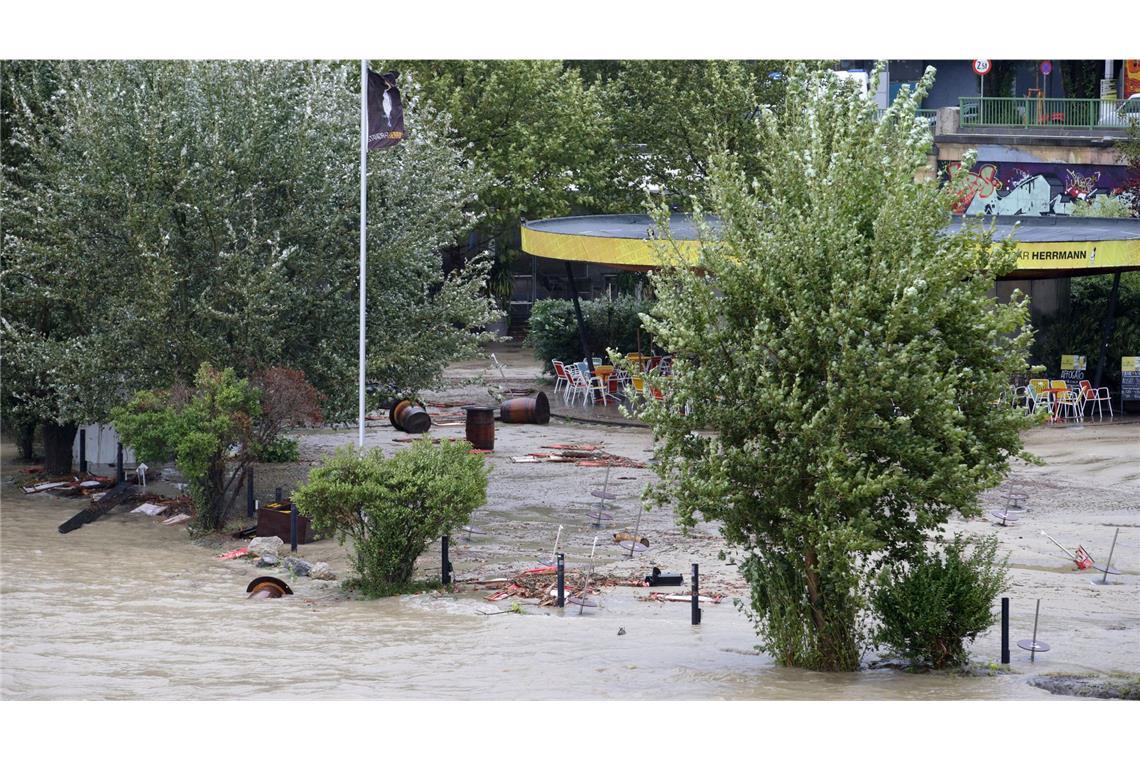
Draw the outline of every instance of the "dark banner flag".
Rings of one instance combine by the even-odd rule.
[[[368,135],[367,146],[369,150],[388,149],[405,137],[403,108],[396,83],[398,72],[379,74],[368,69],[367,107],[368,115]]]

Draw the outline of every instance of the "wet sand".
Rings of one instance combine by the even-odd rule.
[[[487,534],[453,538],[452,558],[458,579],[501,577],[548,556],[559,524],[570,568],[584,567],[595,535],[599,535],[598,571],[614,575],[646,574],[653,565],[687,575],[693,561],[701,566],[702,591],[726,593],[725,602],[705,605],[702,626],[690,626],[688,604],[640,601],[649,590],[623,587],[604,590],[597,609],[559,611],[522,601],[522,614],[500,614],[515,600],[487,603],[480,592],[432,593],[369,601],[347,599],[336,582],[288,577],[296,595],[263,603],[245,599],[244,588],[261,571],[246,561],[222,561],[215,557],[241,540],[190,542],[184,530],[140,515],[112,514],[67,536],[55,529],[83,503],[44,495],[25,496],[11,486],[13,447],[5,444],[3,502],[0,511],[2,646],[2,694],[5,699],[591,699],[1060,699],[1026,683],[1031,676],[1049,673],[1140,672],[1140,505],[1134,465],[1140,453],[1140,425],[1033,430],[1025,436],[1030,449],[1050,460],[1045,468],[1018,468],[1012,478],[1031,510],[1016,527],[999,528],[990,519],[954,520],[951,530],[998,534],[1011,557],[1012,640],[1030,638],[1034,599],[1043,600],[1039,636],[1053,648],[1033,662],[1015,647],[1011,673],[988,676],[908,673],[876,668],[839,676],[782,668],[756,652],[754,628],[730,601],[747,593],[735,566],[717,556],[725,547],[714,526],[702,525],[686,537],[666,510],[643,513],[641,533],[650,538],[651,549],[632,558],[606,538],[617,529],[633,529],[649,469],[611,469],[614,526],[597,531],[586,516],[598,504],[587,492],[601,485],[606,471],[565,464],[515,464],[509,460],[555,442],[592,442],[615,454],[645,461],[653,444],[649,431],[554,421],[548,426],[497,426],[488,501],[471,522]],[[1104,558],[1116,524],[1122,527],[1113,564],[1121,570],[1117,586],[1090,586],[1094,571],[1076,572],[1063,553],[1038,533],[1042,528],[1070,547],[1082,543],[1097,560]],[[455,383],[483,371],[492,384],[539,387],[533,367],[511,357],[506,381],[481,362],[448,371]],[[302,460],[317,461],[357,437],[353,428],[302,433]],[[329,539],[299,547],[301,558],[328,561],[342,578],[350,571],[345,550]],[[369,424],[368,443],[392,452],[405,446],[385,420]],[[999,659],[999,633],[996,626],[976,641],[972,659],[981,666]],[[492,401],[479,386],[462,386],[426,399]],[[438,542],[419,561],[420,577],[439,577]],[[435,437],[463,437],[462,426],[432,428]],[[984,498],[997,505],[1000,491]]]

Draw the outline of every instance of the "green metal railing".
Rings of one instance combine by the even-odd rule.
[[[1140,108],[1136,101],[1022,97],[1018,98],[960,97],[960,126],[1033,128],[1110,129],[1125,129],[1132,123],[1140,123]]]

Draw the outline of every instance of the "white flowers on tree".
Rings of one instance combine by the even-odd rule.
[[[4,412],[62,423],[97,419],[136,390],[189,379],[204,360],[245,372],[274,363],[300,368],[327,396],[331,419],[354,410],[356,352],[358,99],[355,66],[328,63],[159,61],[155,62],[36,62],[6,70],[4,104],[7,135],[4,193],[6,216],[3,269]],[[474,221],[466,210],[483,180],[446,136],[446,120],[426,106],[407,109],[411,138],[397,149],[370,157],[369,370],[373,379],[412,391],[435,382],[446,363],[473,350],[493,310],[480,291],[486,268],[481,262],[445,278],[439,251],[459,239]]]
[[[1001,305],[987,295],[995,276],[1012,267],[1015,255],[1009,243],[995,246],[982,229],[946,237],[952,195],[922,177],[931,136],[914,114],[934,78],[930,69],[915,91],[901,93],[882,119],[858,89],[826,72],[797,69],[789,78],[783,107],[762,117],[759,154],[747,162],[760,168],[759,177],[746,176],[736,155],[714,160],[707,208],[719,216],[720,226],[707,227],[698,271],[679,260],[652,278],[658,297],[653,316],[644,320],[660,345],[675,355],[673,376],[662,380],[665,399],[651,403],[645,415],[657,434],[655,502],[674,505],[682,521],[719,520],[725,538],[743,553],[742,571],[752,587],[751,610],[765,649],[783,664],[826,670],[857,669],[866,639],[867,586],[880,566],[912,559],[954,513],[973,514],[978,492],[999,483],[1009,456],[1019,453],[1023,416],[998,400],[1013,374],[1025,370],[1029,336],[1024,299]],[[660,247],[665,256],[674,250],[666,236]]]

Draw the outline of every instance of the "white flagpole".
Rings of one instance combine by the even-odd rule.
[[[367,108],[367,60],[361,59],[360,119],[361,142],[360,147],[360,224],[359,345],[358,446],[363,450],[365,434],[365,364],[366,360],[365,337],[366,293],[366,251],[367,147],[368,131]]]

